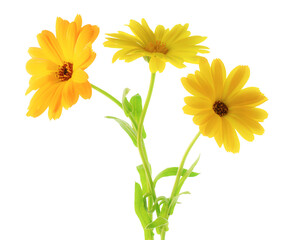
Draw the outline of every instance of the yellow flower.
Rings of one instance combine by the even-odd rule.
[[[143,18],[140,25],[137,21],[131,20],[128,26],[130,28],[134,35],[133,35],[120,31],[114,34],[106,34],[109,36],[103,46],[114,48],[119,48],[120,50],[113,55],[113,63],[118,59],[123,60],[126,62],[130,62],[138,58],[143,57],[149,60],[150,71],[154,73],[158,71],[161,72],[164,70],[166,62],[170,63],[176,67],[181,68],[185,67],[184,62],[193,63],[198,63],[199,59],[198,58],[197,53],[208,53],[206,46],[196,45],[204,41],[207,37],[195,36],[190,36],[190,32],[188,30],[188,23],[183,26],[179,24],[175,26],[170,30],[165,28],[161,25],[157,26],[154,33],[149,27],[146,21]]]
[[[253,87],[243,88],[250,76],[250,70],[248,66],[238,66],[230,72],[226,79],[225,68],[223,62],[219,59],[215,59],[210,66],[206,58],[201,58],[199,66],[200,70],[181,79],[183,85],[187,91],[194,96],[189,96],[184,99],[186,104],[183,109],[185,114],[194,115],[193,120],[196,125],[199,125],[200,132],[205,136],[214,137],[220,148],[224,144],[225,150],[234,153],[239,152],[240,144],[236,131],[247,141],[254,141],[254,134],[261,135],[265,132],[259,122],[263,122],[268,116],[267,112],[256,107],[268,100],[257,87]]]
[[[52,32],[45,30],[38,34],[37,37],[40,48],[33,47],[29,48],[28,52],[32,58],[27,62],[26,67],[27,72],[32,76],[29,82],[29,87],[26,92],[26,95],[33,90],[37,90],[33,96],[29,104],[27,116],[36,117],[40,115],[49,107],[48,115],[49,119],[56,119],[60,117],[63,106],[66,110],[78,101],[79,95],[85,99],[90,99],[92,91],[90,83],[88,81],[88,75],[84,70],[93,62],[96,56],[92,49],[92,45],[99,33],[99,28],[96,26],[88,25],[82,26],[82,20],[80,15],[77,15],[74,21],[70,23],[66,20],[57,17],[56,26],[56,38]]]

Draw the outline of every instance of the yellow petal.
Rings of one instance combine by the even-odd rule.
[[[82,20],[81,15],[76,15],[74,22],[76,23],[77,30],[79,31],[81,28],[82,24]]]
[[[66,55],[67,47],[68,44],[66,40],[66,36],[67,30],[69,26],[70,23],[66,20],[61,19],[63,18],[58,17],[56,23],[56,35],[59,45],[60,45],[64,55]]]
[[[211,87],[213,87],[213,82],[211,68],[209,64],[207,59],[203,57],[199,57],[199,64],[200,72],[204,78]]]
[[[161,41],[165,33],[165,29],[162,25],[158,25],[155,30],[155,36],[158,41]]]
[[[197,36],[190,36],[190,37],[182,39],[182,40],[176,42],[176,45],[180,45],[181,44],[186,46],[189,45],[195,45],[200,43],[207,39],[207,37]]]
[[[62,91],[62,104],[65,109],[67,109],[72,106],[78,101],[79,95],[79,94],[74,87],[74,83],[71,81],[67,81],[67,82],[64,87]]]
[[[129,27],[134,34],[145,44],[148,42],[151,42],[152,39],[151,36],[149,36],[147,32],[143,26],[141,24],[134,20],[130,20]]]
[[[143,19],[141,20],[142,26],[147,34],[147,35],[150,40],[150,41],[154,42],[156,40],[155,37],[154,33],[153,32],[149,27],[145,19]]]
[[[62,91],[64,87],[65,83],[59,83],[54,95],[52,97],[49,105],[48,116],[50,120],[53,119],[57,119],[61,116],[62,110]]]
[[[80,95],[83,99],[90,99],[92,95],[92,88],[90,83],[88,82],[84,82],[86,83],[76,83],[74,84],[76,89]]]
[[[91,53],[89,58],[84,62],[80,65],[80,67],[83,71],[84,70],[92,64],[96,57],[96,53],[92,51],[92,53]]]
[[[248,80],[250,76],[250,70],[248,66],[237,66],[236,68],[231,71],[226,80],[224,84],[224,88],[223,97],[225,101],[242,89]]]
[[[183,68],[187,66],[183,64],[184,61],[185,60],[179,57],[168,54],[168,55],[165,56],[166,61],[170,62],[172,65],[178,68]]]
[[[181,24],[177,24],[166,34],[164,39],[162,39],[165,43],[166,41],[167,47],[168,47],[174,43],[184,38],[186,38],[191,34],[189,33],[191,32],[187,31],[189,24],[185,24],[183,27]]]
[[[243,107],[246,106],[251,107],[255,107],[267,101],[267,98],[262,94],[258,88],[254,87],[249,87],[239,91],[237,94],[227,100],[228,106],[228,107],[233,108]]]
[[[223,122],[221,118],[220,120],[217,127],[216,131],[214,135],[215,140],[217,143],[220,148],[223,144],[223,134],[222,127],[223,129],[222,122]]]
[[[42,49],[40,48],[34,47],[30,47],[28,51],[28,52],[32,58],[45,58],[43,59],[47,58]]]
[[[201,111],[196,115],[193,117],[193,121],[195,124],[200,126],[207,123],[208,120],[214,116],[212,115],[216,115],[215,114],[212,110],[205,110]]]
[[[150,70],[152,73],[156,73],[158,70],[160,73],[164,71],[165,65],[166,63],[158,57],[154,56],[152,57],[151,58],[149,62],[149,66]]]
[[[202,111],[199,109],[190,107],[189,105],[185,105],[183,108],[183,112],[186,114],[191,115],[196,115]]]
[[[46,30],[45,30],[41,32],[43,33],[38,34],[37,38],[40,46],[43,50],[44,54],[52,61],[58,65],[62,65],[63,61],[63,53],[60,46],[59,45],[58,41],[52,33]]]
[[[211,82],[206,78],[205,73],[197,71],[196,70],[195,75],[196,79],[199,85],[200,85],[199,92],[201,92],[201,93],[212,101],[215,101],[215,94],[213,86]]]
[[[237,130],[237,131],[244,139],[248,141],[252,141],[254,140],[254,136],[253,133],[249,127],[237,116],[232,114],[229,114],[225,116],[227,120],[231,123],[233,128]]]
[[[90,44],[95,40],[99,33],[99,29],[97,26],[85,25],[81,30],[78,36],[74,51],[74,55],[80,55],[82,50],[89,44]]]
[[[202,110],[207,110],[212,109],[212,105],[210,101],[206,98],[204,98],[200,96],[189,96],[184,98],[185,103],[193,108],[196,108]]]
[[[230,114],[231,113],[235,115],[243,116],[247,116],[249,118],[257,121],[262,122],[268,117],[268,113],[265,110],[258,108],[242,107],[244,108],[234,108],[230,110]]]
[[[202,133],[204,136],[213,137],[218,129],[221,121],[221,119],[217,114],[213,114],[209,120],[207,122],[205,126],[202,130]]]
[[[49,106],[53,96],[55,93],[58,85],[56,84],[52,84],[48,83],[36,91],[31,100],[28,109],[27,116],[36,117],[40,116],[48,107]]]
[[[57,77],[56,79],[55,74],[50,74],[48,75],[36,75],[32,76],[29,82],[29,87],[26,92],[25,95],[26,95],[32,91],[32,90],[36,90],[42,87],[47,84],[52,83],[58,82],[57,81]]]
[[[75,22],[73,22],[69,24],[66,35],[66,42],[68,43],[66,47],[66,56],[65,56],[67,61],[69,62],[73,62],[74,49],[77,38],[77,27]]]
[[[88,78],[88,74],[84,71],[82,69],[78,69],[73,73],[72,77],[72,81],[76,82],[77,83],[83,83],[87,82]]]
[[[36,58],[32,58],[27,62],[26,67],[27,72],[32,75],[45,75],[51,72],[57,71],[58,67],[57,65],[50,61],[46,59]]]
[[[235,153],[239,152],[240,147],[240,143],[236,132],[227,119],[223,117],[222,120],[222,128],[223,132],[222,133],[224,146],[226,151]]]
[[[197,82],[195,75],[191,74],[189,74],[187,78],[183,77],[182,79],[181,77],[181,81],[184,87],[187,91],[193,95],[198,96],[208,97],[207,96],[206,92],[200,84],[198,80]]]
[[[264,129],[258,121],[251,119],[245,116],[241,116],[240,114],[239,118],[240,116],[240,121],[244,123],[244,125],[246,125],[254,134],[261,135],[264,133]]]
[[[225,81],[226,77],[226,72],[225,67],[223,63],[220,59],[214,59],[211,65],[211,69],[213,80],[215,91],[216,96],[215,96],[218,100],[222,99],[223,85]]]
[[[95,57],[95,54],[92,49],[91,47],[85,47],[80,53],[80,54],[74,56],[74,62],[73,69],[75,70],[79,68],[83,69],[85,68],[82,68],[83,65],[87,65],[86,64],[86,62],[90,62],[89,65],[91,64],[90,59],[92,57],[94,61]],[[86,68],[88,66],[84,67]]]

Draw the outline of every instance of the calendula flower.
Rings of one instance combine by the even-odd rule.
[[[29,48],[29,53],[32,58],[27,62],[26,67],[27,72],[32,75],[26,94],[30,93],[33,90],[37,90],[33,96],[29,104],[27,116],[36,117],[40,115],[49,107],[48,115],[49,119],[56,119],[60,117],[63,106],[66,110],[78,101],[79,95],[85,99],[90,99],[92,91],[90,83],[88,81],[88,75],[84,70],[93,62],[96,56],[92,49],[92,45],[99,33],[99,28],[96,26],[88,25],[82,26],[82,18],[78,14],[73,22],[69,22],[57,17],[56,26],[56,37],[52,32],[45,30],[38,34],[37,37],[40,48],[33,47]]]
[[[161,25],[157,26],[154,33],[149,27],[145,19],[142,19],[141,24],[136,21],[131,20],[128,26],[130,28],[134,35],[133,35],[120,31],[114,34],[106,34],[109,36],[103,46],[121,49],[114,54],[113,61],[114,63],[117,59],[124,60],[126,62],[130,62],[138,58],[143,57],[149,61],[149,66],[152,73],[163,71],[167,61],[179,69],[185,67],[184,62],[193,63],[198,63],[199,59],[198,58],[197,53],[208,53],[207,47],[199,45],[198,44],[204,41],[207,37],[197,36],[190,36],[190,32],[188,30],[188,23],[183,26],[179,24],[174,26],[171,30],[165,28]]]
[[[220,148],[223,144],[226,150],[234,153],[239,152],[240,146],[239,139],[236,132],[248,141],[254,141],[254,134],[260,135],[264,133],[264,129],[259,122],[263,122],[268,116],[267,112],[256,107],[268,100],[257,87],[253,87],[243,88],[250,76],[250,70],[248,66],[238,66],[230,72],[226,79],[225,68],[223,62],[219,59],[215,59],[210,66],[206,58],[201,58],[200,63],[200,70],[181,79],[183,85],[187,91],[194,96],[189,96],[184,99],[186,104],[183,109],[185,114],[194,115],[193,120],[196,125],[199,125],[200,132],[205,136],[214,137]]]

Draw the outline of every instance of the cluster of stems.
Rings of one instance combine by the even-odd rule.
[[[165,202],[162,208],[159,206],[156,195],[155,190],[155,186],[152,177],[151,170],[151,166],[149,162],[144,141],[142,134],[144,127],[144,122],[146,114],[150,101],[154,87],[155,78],[156,74],[151,72],[151,77],[150,84],[148,92],[142,111],[138,125],[137,132],[137,145],[146,175],[146,179],[148,186],[150,192],[148,193],[147,204],[148,212],[152,222],[154,210],[156,213],[157,217],[159,216],[167,220],[170,215],[170,205],[176,195],[178,195],[181,187],[180,184],[180,180],[183,172],[184,166],[185,161],[192,147],[200,135],[200,131],[197,134],[189,145],[182,159],[176,175],[176,177],[172,191],[169,201]],[[95,85],[91,84],[93,88],[107,97],[116,104],[122,109],[123,109],[122,103],[105,91]],[[144,229],[145,235],[145,240],[153,240],[153,229],[149,230]],[[161,237],[161,240],[164,240],[167,229],[167,226],[162,226],[159,233]]]

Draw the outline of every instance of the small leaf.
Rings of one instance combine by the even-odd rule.
[[[130,100],[130,104],[132,105],[133,109],[132,113],[133,117],[137,120],[139,120],[140,116],[142,112],[142,99],[140,95],[138,94],[134,95]]]
[[[162,171],[158,174],[154,180],[154,185],[156,185],[157,181],[162,178],[165,177],[171,176],[175,176],[177,175],[178,167],[170,167],[172,168],[168,168]],[[189,175],[189,177],[194,177],[198,175],[199,175],[199,173],[193,172],[192,171]],[[182,176],[186,173],[187,169],[183,169],[181,176]]]
[[[174,209],[180,195],[190,193],[188,192],[184,192],[180,194],[178,194],[180,191],[185,181],[192,172],[192,171],[197,164],[200,158],[200,155],[187,171],[183,175],[180,180],[175,193],[177,194],[172,200],[168,211],[170,215],[172,215],[174,211]]]
[[[119,123],[119,124],[125,131],[129,136],[133,142],[136,147],[137,145],[137,139],[135,130],[125,121],[115,117],[110,116],[106,116],[106,118],[110,119],[114,119],[115,121]]]
[[[140,177],[141,185],[142,183],[143,194],[149,193],[150,191],[149,187],[147,183],[146,175],[145,170],[143,165],[139,165],[138,167],[137,165],[137,169],[139,173]]]
[[[136,131],[138,130],[138,126],[140,118],[142,111],[142,99],[140,95],[139,94],[135,94],[130,100],[130,103],[132,107],[132,111],[131,114],[133,118],[136,121],[132,121]],[[143,138],[146,138],[146,133],[144,129],[143,130],[142,134]]]
[[[144,60],[149,63],[150,59],[150,57],[148,56],[143,56]]]
[[[186,191],[181,193],[178,195],[188,194],[192,194],[188,191]]]
[[[163,226],[167,224],[168,224],[168,220],[162,217],[158,217],[158,218],[149,224],[147,225],[145,229],[152,229]]]
[[[180,180],[176,191],[177,191],[177,193],[179,192],[181,188],[185,181],[192,172],[194,168],[197,164],[199,162],[200,156],[199,154],[199,156],[196,160],[191,166],[185,173]]]
[[[150,216],[149,216],[144,204],[143,192],[140,185],[137,183],[135,183],[135,203],[134,203],[136,215],[137,215],[144,229],[147,226],[151,223],[151,219]]]
[[[132,107],[130,103],[129,102],[126,97],[130,90],[131,89],[125,88],[123,92],[122,99],[122,104],[124,112],[126,116],[130,116],[129,115],[132,111]]]
[[[168,209],[169,215],[172,215],[176,204],[178,200],[178,198],[181,196],[179,195],[178,195],[174,197],[171,202],[169,206],[169,211]]]

